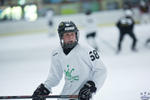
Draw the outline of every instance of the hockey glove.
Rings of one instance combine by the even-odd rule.
[[[80,89],[78,99],[81,100],[90,100],[91,96],[92,98],[92,93],[96,92],[97,88],[95,87],[95,83],[93,81],[89,81]]]
[[[47,95],[51,92],[43,85],[45,84],[42,84],[39,86],[38,87],[34,92],[32,96],[34,98],[31,100],[44,100],[46,99],[42,96]]]

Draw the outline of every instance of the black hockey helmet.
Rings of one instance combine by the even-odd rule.
[[[87,10],[86,10],[85,14],[87,15],[91,15],[92,13],[93,12],[89,9]]]
[[[75,24],[71,21],[63,21],[59,24],[58,29],[58,33],[60,38],[62,38],[63,34],[67,32],[75,32],[77,37],[78,35],[78,29]],[[78,37],[77,38],[78,40]]]
[[[76,34],[76,39],[77,41],[75,42],[78,42],[79,35],[77,26],[71,21],[64,21],[60,22],[60,23],[58,27],[58,32],[60,40],[62,47],[64,46],[62,39],[62,38],[64,34],[64,33],[71,32],[75,32]],[[68,45],[68,47],[69,47],[69,46]],[[71,47],[71,46],[70,45],[70,47]]]

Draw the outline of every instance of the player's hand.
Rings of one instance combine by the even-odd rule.
[[[92,93],[96,92],[97,87],[96,89],[95,84],[93,81],[89,81],[80,89],[79,94],[79,95],[78,99],[81,100],[88,100],[92,97]]]
[[[51,92],[43,85],[45,84],[42,84],[38,86],[38,87],[34,92],[32,96],[33,96],[32,100],[44,100],[46,99],[42,96],[47,95]]]

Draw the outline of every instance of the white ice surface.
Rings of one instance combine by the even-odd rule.
[[[150,25],[137,25],[135,28],[135,32],[137,36],[138,40],[137,44],[138,52],[131,52],[130,47],[132,41],[126,36],[123,42],[122,48],[122,52],[116,56],[115,51],[117,46],[118,36],[118,30],[114,27],[100,27],[99,32],[97,38],[97,42],[100,49],[101,58],[106,66],[108,70],[108,75],[105,83],[101,90],[94,96],[94,100],[140,100],[141,95],[139,94],[142,92],[150,92],[150,48],[145,48],[144,43],[149,36],[150,38]],[[41,34],[24,35],[5,37],[0,37],[0,96],[13,95],[32,95],[33,91],[36,89],[39,84],[43,82],[47,77],[51,61],[50,56],[52,49],[59,45],[59,39],[57,35],[55,37],[51,37],[46,33],[39,33]],[[59,94],[61,90],[64,83],[63,79],[58,86],[53,88],[53,94]],[[84,30],[80,30],[80,43],[86,44],[84,36]]]

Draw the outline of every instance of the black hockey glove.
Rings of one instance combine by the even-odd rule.
[[[33,96],[33,99],[31,100],[45,100],[45,97],[44,99],[43,95],[47,95],[51,92],[43,85],[45,84],[40,84],[36,90],[34,92],[32,96]]]
[[[91,96],[92,98],[92,93],[96,92],[97,88],[95,87],[95,83],[93,81],[89,81],[80,89],[78,99],[81,100],[90,100]]]

